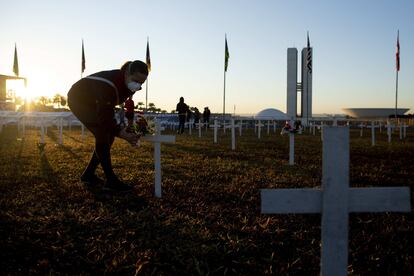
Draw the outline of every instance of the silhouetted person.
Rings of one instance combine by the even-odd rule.
[[[100,163],[106,176],[105,187],[111,189],[122,191],[132,189],[130,186],[120,181],[113,171],[110,152],[115,136],[127,140],[130,144],[135,146],[139,138],[138,134],[126,132],[125,128],[121,128],[116,122],[114,115],[114,110],[115,106],[124,102],[127,98],[132,96],[135,92],[141,90],[141,84],[146,81],[148,74],[148,69],[146,64],[138,60],[131,62],[127,62],[119,69],[108,71],[103,71],[93,74],[78,81],[73,85],[68,93],[68,103],[71,110],[78,119],[92,132],[95,137],[95,149],[88,165],[81,177],[81,181],[91,184],[95,184],[101,181],[96,175],[95,170]]]
[[[178,113],[179,121],[178,133],[183,133],[186,119],[189,109],[188,105],[184,103],[184,98],[182,97],[181,96],[179,102],[176,107],[176,112]]]
[[[205,107],[204,109],[203,116],[203,121],[205,125],[206,123],[208,128],[209,126],[210,117],[211,113],[208,107]]]
[[[132,96],[125,101],[125,110],[126,108],[125,117],[127,118],[128,122],[128,127],[132,127],[133,123],[134,115],[134,101],[132,100]]]
[[[194,117],[194,123],[193,125],[195,129],[196,127],[196,123],[197,125],[200,121],[200,118],[201,114],[196,106],[194,109],[193,115]]]

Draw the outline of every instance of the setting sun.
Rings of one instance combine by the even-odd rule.
[[[38,81],[30,79],[25,86],[24,80],[7,80],[6,89],[8,96],[12,97],[13,95],[17,97],[21,97],[23,99],[29,100],[33,100],[36,98],[43,96],[47,97],[51,97],[58,92],[54,93],[42,86],[42,81]]]

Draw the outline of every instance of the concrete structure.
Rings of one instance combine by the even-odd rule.
[[[311,64],[308,68],[308,59],[312,61],[312,48],[303,48],[302,53],[301,74],[302,78],[300,83],[297,82],[298,78],[298,60],[297,56],[298,52],[296,48],[288,48],[287,53],[287,115],[290,120],[296,120],[297,114],[297,93],[301,91],[301,112],[300,116],[302,119],[302,125],[308,125],[309,121],[312,117],[312,68]]]
[[[296,48],[288,48],[287,51],[287,110],[286,114],[290,120],[295,120],[297,115],[297,54],[298,52]]]
[[[308,48],[303,48],[302,51],[302,74],[301,72],[302,80],[301,111],[302,121],[304,125],[308,125],[309,121],[312,117],[312,67],[308,68],[307,64],[308,56]],[[311,58],[313,54],[312,52],[312,48],[309,48],[310,56]]]
[[[355,118],[388,118],[390,115],[393,116],[395,115],[395,109],[393,108],[343,108],[343,111],[349,116]],[[404,115],[409,109],[407,108],[397,108],[397,115]]]

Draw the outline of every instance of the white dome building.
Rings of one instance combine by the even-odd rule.
[[[254,117],[257,120],[287,120],[288,118],[286,114],[281,111],[277,109],[271,108],[267,108],[257,113]]]
[[[351,117],[356,118],[388,118],[391,114],[391,116],[395,114],[395,109],[393,108],[343,108],[344,112]],[[403,115],[410,109],[408,108],[398,108],[397,111],[397,115]]]

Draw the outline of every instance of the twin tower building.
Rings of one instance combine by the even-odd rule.
[[[312,47],[307,47],[302,49],[301,76],[301,82],[298,82],[298,52],[297,48],[288,48],[287,51],[287,115],[290,120],[296,120],[300,118],[303,125],[308,125],[312,117]],[[298,112],[298,93],[300,93],[300,111],[300,115]]]

